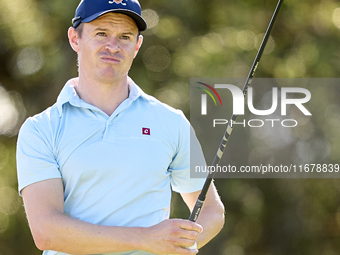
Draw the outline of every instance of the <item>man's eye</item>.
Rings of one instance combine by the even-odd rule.
[[[106,36],[106,33],[104,32],[99,32],[95,35],[102,36]]]
[[[120,37],[122,38],[121,39],[125,40],[129,40],[131,38],[128,36],[124,35]]]

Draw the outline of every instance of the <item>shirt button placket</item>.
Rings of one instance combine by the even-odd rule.
[[[114,128],[115,130],[114,120],[108,120],[106,124],[106,128],[103,138],[104,141],[107,142],[113,143],[115,140],[115,135]]]

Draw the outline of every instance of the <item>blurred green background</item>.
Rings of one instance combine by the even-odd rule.
[[[77,75],[76,55],[69,46],[66,33],[79,1],[0,0],[0,255],[41,254],[35,247],[30,234],[21,199],[17,192],[15,149],[18,130],[26,117],[38,113],[54,103],[60,90],[68,79]],[[246,77],[277,2],[272,0],[204,1],[200,0],[142,1],[143,15],[147,21],[149,29],[143,33],[144,42],[129,74],[145,91],[174,107],[183,110],[189,119],[189,89],[190,77]],[[226,208],[226,223],[220,234],[205,247],[201,249],[200,254],[235,255],[321,255],[339,255],[340,245],[340,179],[217,179],[216,184]],[[311,0],[307,1],[285,0],[255,77],[310,78],[338,78],[340,74],[340,3],[335,0]],[[340,109],[339,104],[340,88],[327,93],[322,89],[313,95],[321,98],[317,102],[324,108],[328,104],[333,106],[328,112],[333,128],[327,128],[322,120],[315,120],[312,124],[312,139],[327,139],[329,152],[334,163],[340,163]],[[178,195],[174,193],[172,217],[188,218],[188,212]],[[232,150],[235,156],[240,155],[244,148],[236,146]],[[298,132],[297,139],[308,140],[304,135],[307,128]],[[243,132],[233,133],[233,140],[241,141]],[[304,150],[314,150],[313,146],[306,142]],[[245,142],[248,147],[253,144]]]

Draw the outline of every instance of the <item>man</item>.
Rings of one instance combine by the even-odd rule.
[[[142,17],[139,3],[135,0],[112,1],[104,0],[84,0],[78,6],[72,27],[68,31],[70,45],[78,55],[79,77],[67,82],[54,105],[43,112],[27,120],[21,128],[18,139],[17,156],[19,191],[23,198],[26,212],[32,234],[37,247],[44,251],[44,255],[69,254],[128,254],[132,255],[155,254],[196,254],[199,250],[186,248],[197,243],[198,248],[203,246],[219,232],[223,225],[223,217],[224,209],[214,186],[210,187],[206,201],[197,223],[180,219],[168,219],[170,206],[171,188],[180,193],[191,211],[204,181],[190,178],[189,168],[190,160],[189,124],[181,111],[172,109],[146,94],[128,77],[128,71],[142,43],[140,32],[146,29],[146,24]],[[204,160],[200,148],[199,151],[200,166]],[[198,148],[197,140],[191,142]]]

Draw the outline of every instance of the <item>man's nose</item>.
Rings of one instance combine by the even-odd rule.
[[[116,37],[109,37],[105,47],[105,50],[112,52],[116,52],[120,50],[119,41],[120,40]]]

